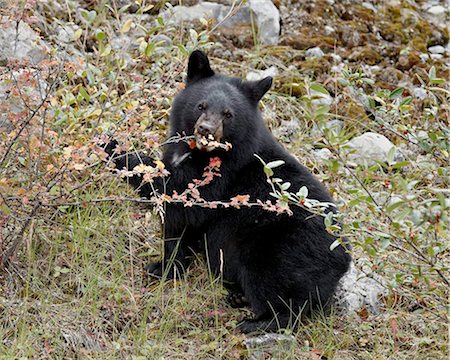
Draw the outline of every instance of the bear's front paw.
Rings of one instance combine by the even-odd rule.
[[[149,276],[159,279],[163,278],[167,280],[174,279],[172,278],[176,277],[180,280],[184,273],[184,269],[180,266],[169,265],[160,261],[158,262],[154,262],[147,265],[145,269]]]
[[[277,323],[273,320],[270,321],[249,319],[250,320],[245,320],[238,324],[237,329],[241,332],[246,334],[251,333],[255,333],[270,332],[277,331],[278,329]]]
[[[160,262],[153,262],[149,264],[144,268],[148,275],[154,277],[158,279],[161,279],[163,275],[163,269],[162,262],[158,261]]]
[[[250,304],[248,302],[243,293],[230,291],[228,295],[226,300],[232,308],[241,308],[246,306]]]

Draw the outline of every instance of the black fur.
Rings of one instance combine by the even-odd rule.
[[[249,303],[255,314],[255,320],[247,320],[240,324],[240,329],[245,332],[261,330],[272,331],[294,323],[299,314],[310,314],[311,310],[325,308],[334,291],[338,281],[347,270],[351,257],[342,245],[331,251],[329,246],[335,241],[335,237],[326,232],[322,216],[315,216],[299,207],[292,206],[293,215],[277,215],[257,207],[237,209],[233,208],[203,209],[199,207],[185,207],[179,204],[168,204],[165,219],[165,257],[163,262],[150,265],[150,272],[160,278],[168,266],[167,275],[173,276],[173,263],[180,274],[188,267],[192,257],[192,251],[205,251],[211,268],[217,275],[223,268],[223,279],[230,292],[230,299],[234,307]],[[199,102],[206,102],[210,113],[220,116],[225,108],[232,110],[232,118],[223,118],[223,140],[232,143],[231,151],[217,150],[207,152],[196,149],[192,150],[183,142],[168,145],[165,149],[163,161],[171,174],[165,185],[167,195],[175,190],[180,194],[193,179],[201,179],[203,171],[211,157],[218,156],[222,159],[221,175],[199,191],[205,200],[227,200],[237,195],[250,194],[250,201],[274,199],[269,195],[270,189],[261,163],[253,154],[257,154],[266,161],[284,160],[285,164],[275,169],[275,176],[292,183],[291,190],[296,191],[303,186],[308,186],[309,198],[331,202],[331,197],[323,185],[276,141],[264,124],[258,106],[259,101],[272,84],[271,77],[259,81],[249,82],[216,74],[211,70],[207,56],[199,51],[193,51],[189,61],[186,88],[177,95],[173,103],[170,122],[170,136],[180,133],[193,134],[195,123],[202,113],[198,106]],[[116,158],[117,167],[121,168],[127,165],[131,169],[142,161],[134,155]],[[142,196],[149,196],[150,186],[144,185],[139,188]],[[140,179],[136,176],[131,183],[136,187],[140,186]],[[187,153],[187,157],[178,166],[176,160]],[[163,184],[155,182],[155,186],[162,192]],[[144,163],[151,163],[151,159],[143,158]]]

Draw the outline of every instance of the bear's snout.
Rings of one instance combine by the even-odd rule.
[[[207,142],[212,141],[220,142],[222,140],[223,132],[223,123],[222,119],[218,116],[211,114],[203,113],[198,119],[194,127],[194,134],[197,140],[197,147],[201,150],[211,151],[215,147],[207,146]]]

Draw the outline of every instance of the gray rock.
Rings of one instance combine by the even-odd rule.
[[[322,51],[320,47],[315,47],[313,48],[309,48],[311,49],[306,50],[305,55],[307,57],[319,58],[324,56],[324,52]]]
[[[426,63],[430,58],[429,54],[425,53],[421,53],[419,56],[422,62]]]
[[[380,310],[380,297],[388,293],[386,280],[375,274],[367,264],[364,264],[365,259],[360,259],[359,262],[361,265],[356,266],[352,263],[347,273],[341,278],[334,296],[334,306],[340,314],[350,314],[356,312],[364,307],[373,314],[378,314]]]
[[[75,32],[78,30],[79,26],[75,24],[72,24],[68,23],[66,24],[58,25],[56,31],[56,41],[60,44],[69,44],[75,42]]]
[[[256,19],[259,32],[259,39],[262,44],[277,44],[279,39],[280,29],[280,17],[279,12],[271,0],[248,0],[248,4],[250,8],[256,16]]]
[[[320,160],[328,160],[331,158],[332,154],[332,152],[327,148],[321,148],[323,149],[314,150],[312,154],[315,159]]]
[[[338,133],[339,132],[341,131],[344,125],[344,122],[341,120],[337,119],[333,119],[331,120],[326,122],[325,127],[326,129],[330,129]]]
[[[29,59],[33,64],[37,64],[41,61],[47,58],[50,50],[49,46],[44,43],[33,29],[26,23],[21,21],[17,27],[15,22],[10,22],[8,27],[0,28],[0,47],[5,58]]]
[[[445,53],[445,49],[444,47],[440,45],[435,45],[437,46],[432,46],[428,48],[428,51],[433,54],[443,54]]]
[[[412,92],[414,96],[415,97],[421,100],[422,100],[428,97],[428,94],[426,90],[422,88],[416,87],[415,86],[412,90]]]
[[[282,121],[281,126],[277,128],[272,131],[275,137],[279,139],[283,137],[287,137],[288,138],[298,132],[300,127],[299,122],[296,118],[295,120],[286,121]]]
[[[227,13],[228,6],[220,4],[209,2],[203,2],[196,5],[190,7],[186,6],[176,6],[172,9],[164,12],[162,15],[165,19],[172,23],[180,24],[184,22],[193,22],[194,20],[198,20],[202,18],[207,19],[215,19],[219,22],[223,20],[223,19]]]
[[[441,60],[443,57],[443,55],[441,54],[430,54],[430,58],[433,60]]]
[[[253,70],[248,73],[246,77],[246,80],[253,81],[260,80],[265,78],[269,76],[274,77],[278,75],[278,69],[274,66],[264,70]]]
[[[336,30],[332,27],[328,25],[327,25],[323,28],[325,29],[325,33],[328,35],[329,35],[335,32]]]
[[[436,6],[431,6],[431,7],[427,9],[427,12],[433,15],[437,15],[438,16],[443,15],[446,13],[446,9],[444,6],[438,5],[434,5]]]
[[[348,159],[358,164],[362,164],[366,163],[370,165],[374,163],[375,161],[388,162],[388,154],[391,149],[394,148],[396,153],[395,157],[399,156],[397,150],[392,142],[383,135],[371,132],[367,132],[347,142],[347,146],[354,152],[349,153]]]
[[[284,354],[277,354],[277,352],[285,352],[289,350],[295,343],[295,337],[291,335],[284,335],[272,333],[269,333],[262,335],[248,338],[243,342],[246,347],[251,359],[263,359],[267,358],[266,355],[271,355],[275,358],[281,358],[276,355],[282,356]]]
[[[220,26],[225,27],[233,27],[240,24],[251,25],[254,18],[256,20],[256,24],[258,28],[259,39],[262,44],[276,44],[279,39],[280,26],[279,23],[280,19],[278,10],[270,0],[248,0],[247,4],[242,6],[233,16],[227,18],[232,6],[209,2],[201,2],[198,4],[190,7],[184,6],[175,6],[173,9],[165,11],[162,15],[167,22],[172,23],[179,24],[201,19],[215,19]]]
[[[334,103],[334,98],[330,95],[329,94],[325,94],[321,92],[311,89],[310,88],[310,93],[312,97],[314,97],[315,98],[311,100],[312,103],[320,105],[325,105],[329,106]]]

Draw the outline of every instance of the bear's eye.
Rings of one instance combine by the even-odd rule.
[[[230,119],[233,117],[233,116],[231,112],[232,111],[226,110],[225,109],[224,114],[225,118]]]
[[[199,103],[201,104],[197,104],[199,105],[197,106],[200,111],[202,111],[206,109],[206,105],[202,103]]]

